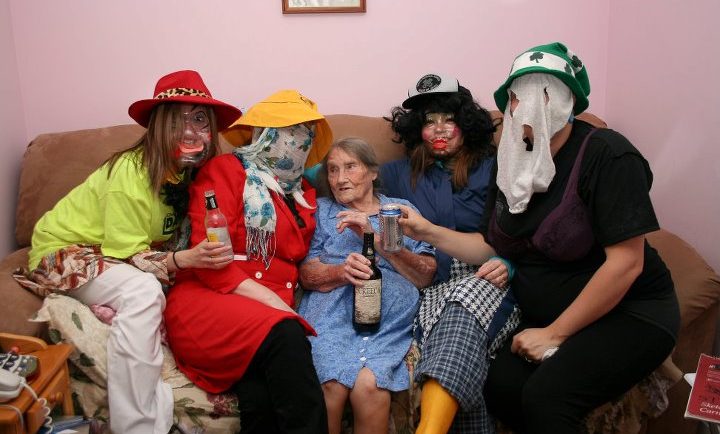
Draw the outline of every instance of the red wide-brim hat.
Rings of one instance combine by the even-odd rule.
[[[224,130],[236,121],[243,114],[238,108],[213,98],[198,72],[191,70],[184,70],[168,74],[160,78],[155,86],[154,98],[141,100],[134,103],[128,109],[129,116],[142,126],[147,128],[152,110],[159,104],[168,103],[182,103],[212,106],[216,116],[218,130]]]

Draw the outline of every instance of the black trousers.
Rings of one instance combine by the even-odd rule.
[[[233,391],[238,395],[242,434],[272,434],[276,433],[311,434],[328,433],[326,408],[321,387],[312,360],[310,344],[301,325],[295,320],[284,320],[274,326],[257,351],[242,379],[233,386]]]
[[[566,340],[556,354],[540,364],[528,363],[519,356],[510,352],[510,339],[491,363],[485,388],[486,401],[490,412],[518,433],[540,433],[557,434],[585,432],[584,417],[595,408],[626,392],[660,365],[670,353],[675,342],[669,333],[658,327],[622,312],[613,311]]]

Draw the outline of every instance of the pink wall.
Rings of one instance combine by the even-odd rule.
[[[28,135],[130,122],[125,109],[134,99],[149,97],[156,78],[165,73],[182,68],[199,69],[215,95],[245,107],[282,88],[297,88],[315,100],[324,112],[382,115],[402,100],[408,86],[425,71],[438,70],[458,75],[462,83],[471,88],[485,105],[492,106],[491,93],[506,75],[514,55],[526,47],[559,39],[565,40],[592,65],[606,65],[607,3],[589,1],[580,15],[571,0],[508,0],[491,2],[461,1],[459,7],[440,10],[437,0],[368,0],[367,14],[282,15],[280,0],[215,0],[211,2],[126,0],[111,2],[83,0],[68,2],[10,0],[28,131]],[[592,76],[598,91],[592,105],[601,112],[604,106],[605,66]]]
[[[634,1],[612,0],[610,6],[607,79],[607,118],[610,124],[623,133],[640,149],[649,160],[655,176],[652,195],[661,226],[674,232],[697,248],[716,271],[720,271],[720,230],[717,222],[720,215],[720,83],[717,78],[720,67],[720,27],[716,24],[720,12],[720,4],[715,0],[698,0],[691,2],[642,0]]]
[[[23,102],[21,97],[15,48],[12,31],[12,19],[7,1],[3,0],[0,3],[0,60],[0,116],[0,151],[3,155],[0,159],[0,203],[6,204],[0,208],[0,257],[9,253],[14,249],[15,204],[19,174],[19,164],[24,148],[22,144],[26,142],[27,136],[22,108]]]

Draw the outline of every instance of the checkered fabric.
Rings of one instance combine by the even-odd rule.
[[[499,288],[484,280],[474,276],[477,267],[453,259],[448,280],[421,290],[421,305],[414,326],[414,335],[419,344],[422,352],[426,341],[447,303],[455,301],[464,307],[475,317],[487,334],[489,345],[488,352],[491,358],[517,326],[520,320],[520,312],[516,305],[512,292],[505,288]]]
[[[489,361],[486,355],[487,335],[485,331],[467,309],[455,301],[446,305],[439,320],[426,341],[416,372],[416,379],[431,377],[437,380],[458,401],[460,408],[454,419],[450,433],[476,434],[494,434],[494,421],[487,411],[482,391],[487,377]]]

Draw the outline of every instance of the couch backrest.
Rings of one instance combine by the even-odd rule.
[[[133,124],[77,131],[45,134],[40,135],[28,145],[22,163],[16,212],[16,240],[19,247],[25,247],[30,245],[33,226],[43,214],[54,206],[56,202],[82,181],[114,152],[132,146],[141,136],[145,129]],[[388,122],[381,117],[373,117],[343,114],[327,115],[327,118],[336,140],[344,137],[355,136],[363,138],[374,147],[381,163],[401,158],[404,154],[405,146],[392,141],[393,135]],[[579,116],[597,126],[605,126],[604,122],[590,113]],[[502,115],[496,111],[491,111],[493,118],[498,118]],[[231,148],[226,143],[222,143],[225,152]],[[494,138],[498,141],[500,132],[499,128]]]
[[[373,117],[342,114],[328,115],[327,118],[333,132],[333,136],[334,140],[355,136],[363,139],[372,145],[381,164],[401,158],[405,155],[405,146],[401,143],[396,143],[392,141],[394,136],[390,127],[389,122],[380,117]]]
[[[28,145],[22,163],[16,212],[16,223],[15,236],[18,247],[25,247],[30,245],[33,228],[38,219],[73,188],[79,184],[114,152],[130,147],[139,139],[144,131],[142,127],[133,124],[68,132],[41,134]],[[388,122],[379,117],[340,115],[328,115],[328,121],[336,138],[351,136],[358,136],[375,145],[379,158],[384,162],[403,157],[404,145],[392,143],[392,135]],[[230,146],[222,142],[223,151],[228,151]]]

